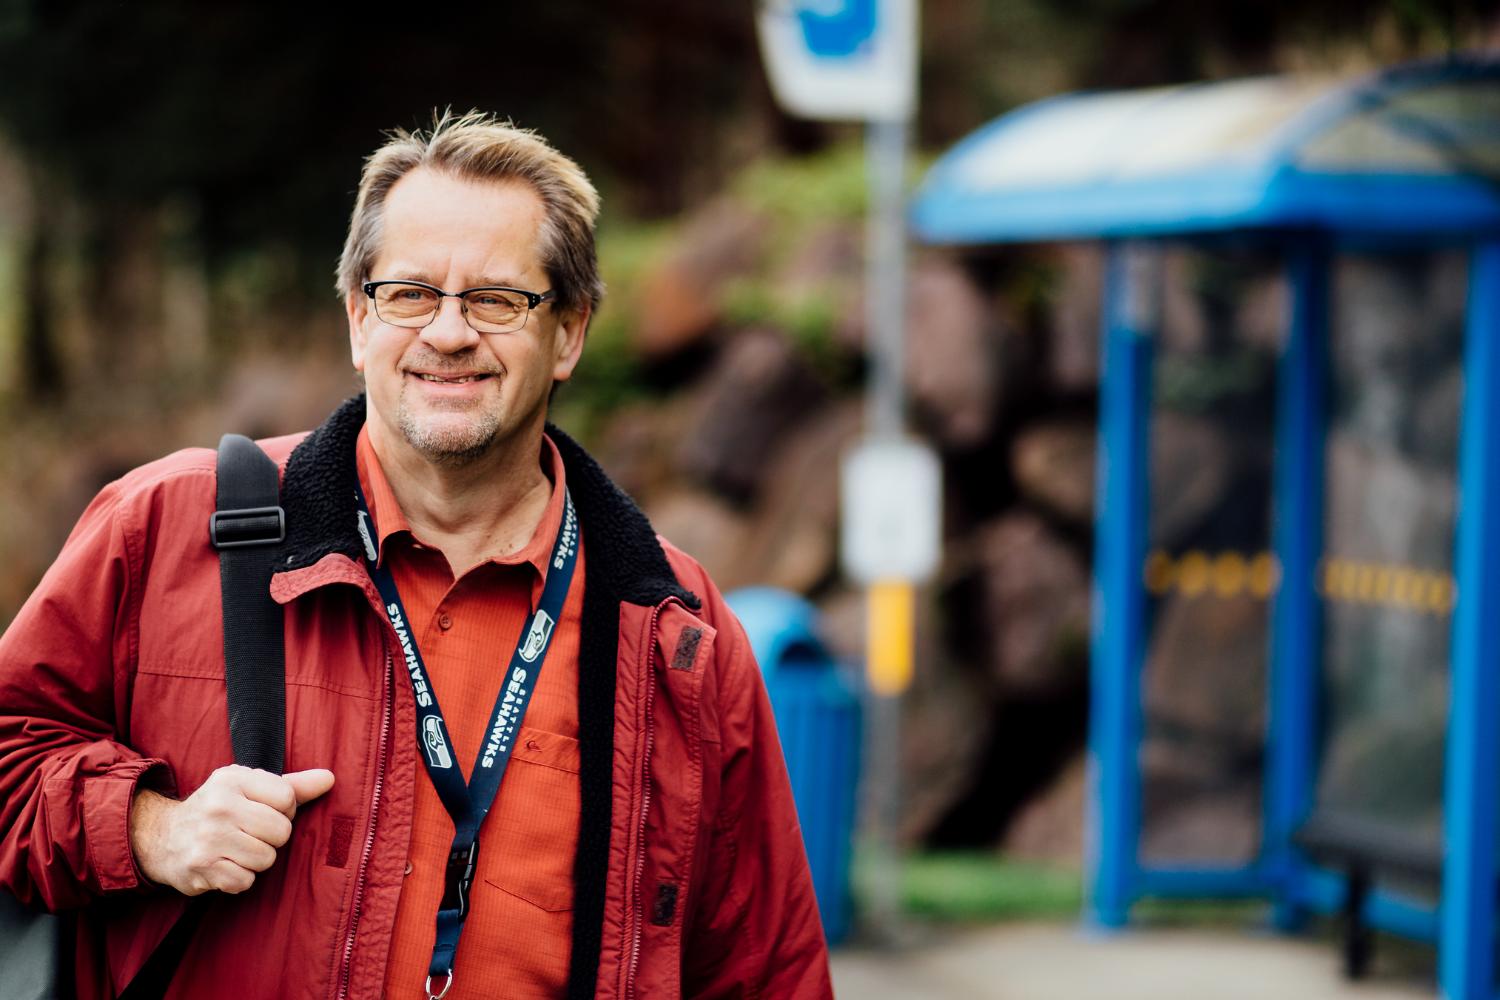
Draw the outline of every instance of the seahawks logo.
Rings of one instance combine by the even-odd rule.
[[[423,720],[424,736],[424,746],[430,766],[439,769],[451,769],[452,759],[447,740],[442,730],[441,720],[435,716],[428,716]]]
[[[554,625],[553,619],[543,610],[538,609],[529,632],[519,654],[523,660],[529,663],[534,662],[544,649],[547,643]]]

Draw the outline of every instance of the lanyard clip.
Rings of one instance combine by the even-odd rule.
[[[466,848],[459,847],[451,850],[448,859],[445,874],[445,885],[444,894],[440,903],[440,911],[455,910],[461,919],[466,915],[469,901],[469,892],[476,866],[479,843],[477,835]]]

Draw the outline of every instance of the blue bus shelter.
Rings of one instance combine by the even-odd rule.
[[[1500,817],[1500,59],[1469,57],[1399,67],[1360,78],[1272,77],[1118,93],[1085,93],[1044,100],[1005,115],[962,141],[934,165],[915,196],[911,217],[916,235],[928,244],[965,245],[1098,240],[1105,256],[1091,667],[1089,916],[1101,926],[1123,925],[1134,902],[1145,897],[1256,896],[1274,900],[1279,925],[1291,929],[1307,911],[1338,912],[1353,897],[1369,925],[1438,943],[1440,989],[1453,1000],[1495,997]],[[1468,291],[1462,329],[1462,398],[1456,457],[1457,514],[1451,542],[1455,601],[1448,622],[1448,693],[1434,899],[1378,887],[1355,897],[1350,877],[1306,851],[1297,836],[1314,815],[1323,695],[1325,440],[1329,418],[1330,268],[1340,252],[1369,248],[1447,248],[1467,256]],[[1254,242],[1280,255],[1288,294],[1286,327],[1276,360],[1270,539],[1278,580],[1270,595],[1262,824],[1259,855],[1243,866],[1153,866],[1140,858],[1142,698],[1149,488],[1150,398],[1157,316],[1150,303],[1152,250],[1182,243]]]

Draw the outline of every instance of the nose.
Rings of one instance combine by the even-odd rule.
[[[448,354],[456,353],[474,347],[479,339],[479,334],[470,327],[463,313],[461,300],[454,298],[444,298],[440,303],[437,313],[429,324],[422,329],[420,336],[422,341],[436,351]]]

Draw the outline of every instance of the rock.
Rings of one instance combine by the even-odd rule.
[[[674,486],[673,452],[697,402],[689,392],[683,392],[662,400],[628,404],[613,412],[592,443],[595,457],[617,485],[639,502],[644,502]]]
[[[1339,719],[1332,730],[1323,759],[1319,783],[1320,805],[1336,812],[1352,813],[1422,834],[1435,834],[1441,830],[1447,706],[1429,702],[1402,716],[1378,709]],[[1419,696],[1415,701],[1429,701]]]
[[[1144,778],[1140,856],[1144,863],[1180,867],[1203,863],[1251,863],[1259,850],[1261,795],[1260,782],[1247,779],[1225,786],[1184,785],[1154,777],[1148,768]]]
[[[714,202],[696,214],[680,234],[673,252],[641,277],[638,312],[631,334],[633,347],[648,361],[662,360],[694,344],[715,328],[721,316],[723,290],[729,281],[751,268],[761,253],[768,230],[766,220],[729,199]]]
[[[1001,842],[1001,850],[1009,857],[1025,860],[1076,865],[1084,855],[1084,837],[1087,789],[1087,755],[1079,752],[1047,787],[1024,804],[1013,817]]]
[[[1259,274],[1252,278],[1242,292],[1235,318],[1235,326],[1249,347],[1274,355],[1279,353],[1285,341],[1290,308],[1289,288],[1283,274],[1278,270],[1271,273]]]
[[[911,271],[908,290],[908,327],[905,377],[913,408],[939,444],[959,450],[979,444],[988,436],[999,404],[1001,384],[999,368],[1000,334],[995,329],[994,309],[957,264],[947,258],[929,257],[919,260]]]
[[[686,427],[676,454],[676,467],[697,481],[739,502],[748,501],[758,490],[766,462],[780,438],[823,401],[827,393],[817,375],[780,333],[764,329],[745,330],[728,343],[707,375],[700,400]]]
[[[866,595],[862,589],[844,585],[836,588],[818,600],[820,635],[831,653],[839,659],[853,663],[862,663],[865,657]]]
[[[1421,570],[1451,567],[1454,524],[1457,514],[1457,487],[1453,469],[1434,465],[1341,429],[1333,429],[1327,436],[1327,507],[1325,550],[1329,553],[1376,563],[1416,564]]]
[[[271,436],[306,430],[319,426],[340,401],[361,390],[359,383],[346,366],[347,358],[340,359],[341,363],[293,363],[283,356],[246,357],[235,362],[229,379],[217,398],[193,415],[193,423],[202,426],[205,440],[216,441],[218,434],[227,429],[253,437]]]
[[[1160,325],[1156,345],[1158,356],[1167,353],[1201,354],[1209,349],[1212,336],[1209,317],[1205,315],[1204,302],[1198,292],[1198,270],[1203,259],[1201,252],[1186,248],[1175,247],[1160,251],[1159,276]]]
[[[809,593],[836,575],[840,464],[843,453],[854,443],[862,427],[863,407],[859,400],[849,400],[825,408],[803,419],[764,465],[763,487],[753,515],[753,533],[745,552],[746,571],[755,582],[782,587],[800,593]]]
[[[984,631],[983,653],[991,679],[1004,694],[1034,697],[1068,690],[1083,682],[1087,667],[1087,639],[1089,632],[1089,592],[1085,568],[1072,549],[1053,535],[1037,515],[1012,511],[958,544],[976,546],[980,599],[977,627]]]
[[[1143,675],[1143,697],[1146,714],[1151,723],[1191,737],[1195,744],[1185,750],[1199,765],[1206,760],[1198,743],[1205,741],[1223,745],[1223,753],[1235,758],[1258,751],[1265,733],[1265,665],[1270,604],[1246,592],[1224,597],[1211,590],[1192,597],[1173,591],[1160,599]]]
[[[1151,490],[1153,507],[1151,533],[1153,546],[1174,550],[1180,547],[1222,503],[1233,483],[1238,461],[1234,439],[1217,424],[1205,418],[1161,409],[1153,415],[1151,427]]]
[[[992,708],[978,680],[933,656],[917,656],[917,679],[903,700],[900,840],[909,846],[920,842],[971,788],[976,769],[991,738]],[[932,634],[918,615],[918,635]]]
[[[1011,471],[1022,496],[1070,525],[1087,526],[1093,519],[1097,430],[1093,422],[1072,420],[1052,420],[1024,428],[1013,439],[1011,450]]]
[[[864,234],[861,226],[846,222],[832,221],[817,226],[797,246],[785,266],[779,269],[776,283],[784,298],[792,302],[811,295],[830,302],[835,311],[831,334],[834,346],[846,355],[857,356],[865,351],[866,323],[864,292]]]
[[[741,553],[749,530],[746,519],[723,501],[702,491],[675,490],[653,500],[645,511],[655,530],[702,564],[720,590],[726,592],[755,581],[745,578]]]
[[[1058,392],[1071,395],[1092,393],[1098,386],[1102,295],[1103,291],[1103,251],[1094,244],[1064,244],[1056,247],[1054,260],[1058,275],[1049,324],[1051,331],[1048,367],[1052,384]]]

